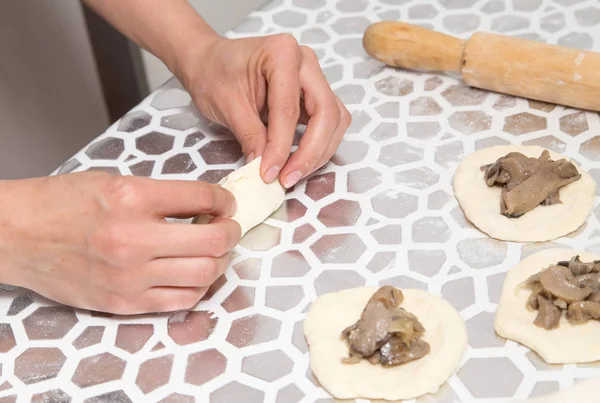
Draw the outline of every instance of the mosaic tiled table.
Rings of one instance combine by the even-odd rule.
[[[474,30],[488,30],[587,49],[600,49],[600,10],[597,1],[561,0],[450,0],[428,1],[386,0],[287,0],[274,2],[249,16],[230,37],[289,32],[317,51],[329,82],[353,114],[353,124],[332,162],[292,190],[282,208],[243,239],[228,270],[194,311],[118,318],[57,305],[25,290],[4,287],[0,294],[0,402],[154,402],[327,402],[332,400],[311,375],[301,323],[311,302],[320,294],[356,286],[385,284],[424,288],[448,300],[466,320],[470,341],[462,366],[437,395],[420,398],[416,402],[497,402],[546,394],[572,384],[576,380],[600,375],[600,365],[549,366],[526,348],[494,336],[493,315],[506,271],[523,257],[555,243],[600,252],[599,208],[580,231],[552,243],[522,245],[491,240],[468,223],[452,194],[451,177],[460,158],[480,148],[505,143],[542,145],[574,158],[596,178],[600,178],[600,118],[596,114],[469,89],[453,78],[391,70],[368,58],[361,47],[361,35],[368,23],[384,19],[401,19],[467,38]],[[55,173],[99,169],[124,174],[215,182],[243,163],[242,152],[230,133],[205,121],[190,104],[190,98],[174,80],[150,96]]]

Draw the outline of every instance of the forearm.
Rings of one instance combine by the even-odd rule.
[[[83,0],[86,4],[122,33],[137,44],[161,59],[174,74],[178,75],[180,66],[185,63],[183,60],[190,48],[201,46],[219,38],[218,34],[208,25],[186,0]]]

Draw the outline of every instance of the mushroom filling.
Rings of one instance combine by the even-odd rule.
[[[548,151],[544,150],[539,158],[531,158],[517,152],[510,152],[493,163],[480,168],[485,171],[484,178],[488,186],[502,186],[500,206],[502,214],[508,217],[517,218],[532,210],[539,205],[552,205],[560,203],[559,189],[579,179],[581,175],[572,163],[564,159],[553,161]]]
[[[383,286],[372,295],[364,309],[359,320],[354,324],[343,330],[340,338],[347,341],[349,348],[349,357],[342,359],[344,364],[354,364],[360,362],[363,358],[368,360],[371,364],[380,364],[385,367],[399,365],[422,358],[430,352],[430,345],[420,338],[425,334],[425,329],[416,316],[399,307],[404,298],[402,291],[392,286]]]
[[[533,323],[539,327],[549,330],[558,328],[563,312],[566,312],[566,317],[570,323],[574,325],[586,322],[591,319],[600,319],[600,261],[582,262],[579,256],[575,256],[568,261],[562,261],[528,278],[523,285],[532,291],[526,303],[527,308],[539,311]]]

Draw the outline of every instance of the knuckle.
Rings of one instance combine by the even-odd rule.
[[[201,270],[200,277],[200,286],[209,286],[215,281],[219,274],[219,265],[217,259],[208,259],[204,266]]]
[[[281,100],[279,107],[279,111],[282,116],[287,119],[292,120],[298,120],[300,113],[300,109],[299,100],[292,97],[286,97]]]
[[[214,210],[216,205],[216,201],[214,185],[211,184],[201,183],[198,189],[197,194],[198,200],[202,200],[202,206],[207,210]]]
[[[318,57],[315,51],[311,48],[307,46],[304,45],[300,46],[300,47],[303,57],[304,60],[313,63],[318,63]]]
[[[222,226],[218,226],[211,231],[209,243],[210,243],[210,247],[211,255],[215,257],[219,257],[227,253],[229,243],[230,239],[229,233]]]
[[[280,33],[272,36],[273,40],[272,39],[273,44],[278,48],[290,49],[291,48],[298,48],[298,42],[294,36],[286,33]]]
[[[339,123],[343,123],[343,117],[342,113],[339,108],[335,105],[332,107],[326,107],[323,111],[323,115],[326,120],[333,123],[338,127]]]
[[[130,208],[134,209],[140,205],[142,199],[137,181],[130,177],[116,177],[107,185],[106,194],[107,198],[112,206],[117,206],[128,209]]]

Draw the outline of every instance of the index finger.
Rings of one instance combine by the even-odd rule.
[[[270,63],[264,63],[263,72],[268,85],[267,101],[269,113],[267,131],[267,142],[263,156],[261,173],[266,183],[271,183],[277,176],[287,160],[291,150],[293,139],[300,113],[300,79],[299,75],[300,65],[300,58],[298,44],[294,46],[287,40],[281,43],[281,49],[276,49],[277,53],[271,55]]]
[[[141,202],[149,213],[159,217],[192,216],[202,214],[209,214],[213,216],[222,216],[229,217],[236,213],[236,200],[232,193],[220,186],[199,181],[181,180],[162,180],[146,178],[139,178],[138,191],[141,197]]]

